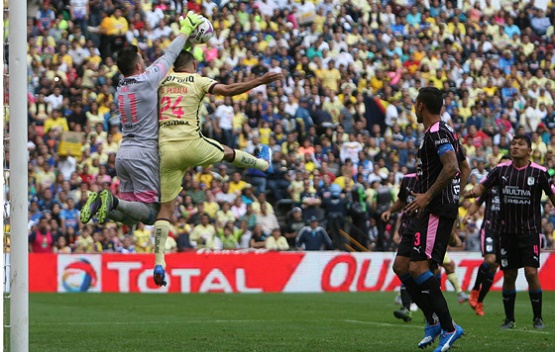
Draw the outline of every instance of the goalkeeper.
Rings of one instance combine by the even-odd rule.
[[[189,36],[199,24],[206,19],[190,11],[181,22],[180,34],[174,39],[163,56],[146,68],[143,59],[136,46],[132,45],[121,49],[117,55],[117,66],[123,77],[118,84],[116,95],[121,116],[123,137],[116,159],[116,170],[120,183],[120,199],[114,197],[108,188],[99,193],[90,191],[87,201],[80,212],[80,219],[83,224],[88,223],[95,214],[100,224],[104,223],[108,218],[131,225],[141,222],[150,225],[154,223],[159,207],[159,184],[158,123],[158,104],[157,91],[159,84],[166,75],[186,43]]]

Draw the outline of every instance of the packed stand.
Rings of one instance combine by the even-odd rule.
[[[100,252],[143,253],[152,251],[152,228],[141,224],[133,229],[121,224],[79,223],[79,212],[89,192],[108,188],[118,195],[115,156],[122,138],[115,86],[120,78],[114,59],[118,49],[130,44],[138,45],[147,65],[160,56],[178,31],[178,17],[189,8],[210,19],[216,32],[210,41],[193,49],[201,74],[228,84],[248,80],[269,71],[282,72],[286,79],[235,97],[207,96],[202,107],[203,134],[253,154],[262,143],[272,147],[274,173],[268,174],[253,169],[237,171],[226,164],[188,170],[175,209],[167,251],[256,249],[283,250],[394,250],[395,218],[385,224],[379,216],[395,201],[403,175],[415,170],[417,149],[424,130],[416,122],[413,106],[419,87],[434,86],[446,93],[442,118],[456,130],[473,170],[467,187],[479,182],[507,151],[513,134],[527,133],[533,141],[533,160],[551,170],[555,167],[555,98],[554,11],[534,8],[534,2],[503,2],[504,8],[465,1],[461,9],[454,1],[397,1],[331,0],[319,1],[255,0],[240,2],[216,1],[148,1],[52,0],[41,2],[35,16],[28,19],[29,175],[29,241],[32,252]],[[458,230],[465,250],[478,250],[477,236],[483,216],[477,214],[469,223],[461,223]],[[555,210],[548,204],[544,205],[544,247],[552,248]],[[69,153],[63,143],[78,143],[78,153]],[[462,219],[469,206],[469,201],[463,201],[459,212]]]

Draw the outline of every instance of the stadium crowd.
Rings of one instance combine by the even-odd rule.
[[[226,83],[241,82],[271,71],[283,73],[286,79],[230,99],[212,95],[206,97],[201,112],[203,134],[230,146],[253,153],[261,143],[269,145],[273,152],[273,173],[233,169],[228,163],[189,170],[183,181],[183,189],[176,204],[167,251],[263,248],[278,250],[313,249],[366,250],[394,250],[395,218],[385,224],[379,217],[396,198],[403,175],[415,171],[417,150],[423,130],[414,117],[413,102],[420,87],[435,86],[446,94],[442,117],[457,133],[472,168],[468,189],[482,180],[508,150],[512,136],[524,132],[533,140],[533,160],[552,171],[555,167],[555,56],[554,9],[537,9],[533,2],[501,1],[502,7],[465,0],[460,7],[455,1],[293,0],[205,1],[42,0],[34,17],[28,17],[29,231],[30,250],[37,252],[152,252],[152,228],[141,224],[134,229],[114,222],[99,226],[94,220],[87,224],[79,223],[79,212],[89,192],[109,188],[118,195],[115,157],[122,137],[115,88],[120,77],[114,59],[118,49],[133,43],[139,47],[147,65],[161,55],[178,31],[178,17],[188,8],[204,15],[213,23],[215,34],[207,44],[194,47],[200,73]],[[457,227],[465,250],[479,250],[479,230],[483,215],[479,215]],[[544,247],[553,248],[555,209],[547,202],[543,209]],[[77,154],[59,146],[75,143],[72,132],[77,133]],[[471,200],[463,200],[460,209],[461,220],[469,208]],[[9,19],[4,12],[5,33]]]

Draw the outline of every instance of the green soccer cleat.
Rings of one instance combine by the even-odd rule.
[[[87,200],[85,204],[82,208],[80,212],[80,220],[82,224],[87,224],[93,217],[97,212],[101,204],[101,201],[97,192],[90,192],[88,196]]]
[[[108,218],[109,211],[110,212],[113,208],[113,203],[114,201],[112,193],[108,190],[103,190],[100,194],[100,199],[101,203],[97,213],[98,223],[102,225],[103,224],[105,223]]]

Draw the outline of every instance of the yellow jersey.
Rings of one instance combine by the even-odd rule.
[[[199,115],[199,109],[206,93],[211,93],[213,88],[218,82],[210,78],[204,77],[196,73],[182,72],[170,72],[159,85],[159,105],[160,109],[159,116],[159,139],[160,143],[171,141],[180,141],[194,139],[199,137],[201,132],[201,119]]]

